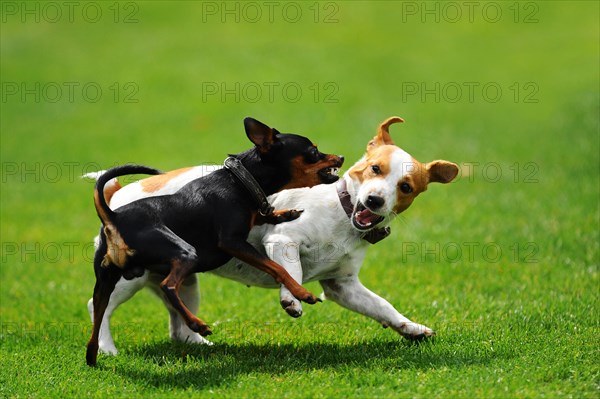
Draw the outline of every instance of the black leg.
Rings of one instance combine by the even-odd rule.
[[[265,256],[259,253],[252,245],[245,241],[237,239],[228,239],[222,238],[219,244],[219,248],[225,252],[272,276],[276,282],[284,285],[292,294],[296,299],[313,304],[322,301],[296,282],[282,266]]]
[[[174,260],[171,266],[171,270],[168,276],[161,282],[160,287],[164,294],[175,310],[179,312],[184,319],[191,330],[205,336],[212,334],[212,332],[207,324],[190,312],[179,296],[179,289],[184,280],[193,273],[196,265],[196,261],[190,260],[181,261],[179,260]]]
[[[96,283],[94,289],[93,299],[94,317],[92,334],[87,346],[86,361],[89,366],[95,366],[97,360],[99,332],[104,314],[109,302],[110,296],[117,282],[121,278],[121,273],[120,269],[113,265],[106,267],[101,266],[106,250],[104,237],[101,236],[101,244],[95,253],[94,266],[96,277]]]

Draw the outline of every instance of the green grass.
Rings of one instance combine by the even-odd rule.
[[[114,23],[111,3],[99,3],[104,17],[97,23],[85,22],[78,7],[73,19],[52,23],[10,14],[7,5],[20,7],[21,2],[3,2],[0,67],[2,84],[1,137],[0,397],[424,397],[598,397],[600,389],[599,316],[599,88],[598,2],[519,2],[518,24],[514,22],[514,2],[500,2],[502,20],[488,23],[479,11],[488,3],[479,3],[471,23],[466,15],[455,23],[407,14],[406,4],[422,7],[422,2],[351,2],[319,3],[319,23],[314,23],[314,3],[299,3],[304,17],[297,23],[286,22],[280,12],[255,24],[203,13],[202,3],[187,2],[177,5],[155,2],[121,3],[119,20],[133,10],[138,23]],[[166,310],[148,291],[141,292],[115,313],[113,330],[120,353],[116,358],[102,356],[96,369],[86,367],[83,355],[91,327],[85,306],[94,284],[89,243],[99,226],[91,201],[92,184],[75,177],[84,172],[131,161],[165,169],[216,161],[248,147],[240,121],[248,114],[282,130],[306,134],[324,151],[344,154],[349,165],[358,159],[380,120],[397,113],[407,122],[391,129],[395,141],[419,160],[446,159],[463,164],[461,178],[453,184],[432,186],[393,225],[393,236],[370,249],[360,279],[405,314],[439,332],[435,342],[414,346],[372,321],[327,302],[306,307],[303,317],[294,321],[279,308],[277,291],[250,288],[209,275],[200,276],[203,300],[200,315],[213,326],[212,348],[175,344],[169,341]],[[36,85],[78,83],[72,103],[66,90],[56,103],[48,101],[49,91],[36,103],[34,94],[8,94],[15,84]],[[212,84],[236,85],[259,84],[265,91],[256,103],[248,95],[208,96],[201,90]],[[466,92],[454,103],[454,93],[408,95],[409,87],[451,89],[469,82],[477,83],[472,102]],[[91,82],[101,87],[104,96],[97,102],[86,101],[79,89]],[[297,102],[287,101],[279,88],[291,83],[304,90]],[[487,84],[502,88],[502,96],[494,103],[479,90]],[[270,81],[278,84],[271,102],[266,88]],[[337,23],[322,23],[332,11]],[[537,23],[522,22],[533,11]],[[132,91],[136,103],[123,102]],[[306,287],[320,293],[316,282]]]

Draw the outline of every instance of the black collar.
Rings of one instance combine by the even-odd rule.
[[[339,199],[342,207],[348,216],[351,220],[354,207],[351,201],[351,197],[347,189],[347,185],[345,179],[342,177],[339,181],[336,186]],[[361,236],[362,239],[372,244],[374,244],[382,240],[391,234],[391,230],[388,226],[380,228],[375,228],[365,233]]]
[[[258,205],[260,214],[264,216],[270,215],[274,209],[269,203],[267,198],[263,190],[255,179],[237,158],[230,156],[224,160],[224,167],[230,171],[245,187],[251,194]]]

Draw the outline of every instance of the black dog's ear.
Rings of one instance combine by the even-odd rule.
[[[270,150],[272,146],[276,141],[277,130],[271,128],[257,120],[247,116],[244,120],[244,125],[247,136],[258,148],[261,153],[266,153]]]

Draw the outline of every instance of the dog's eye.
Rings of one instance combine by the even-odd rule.
[[[315,163],[319,161],[321,157],[320,153],[316,147],[311,147],[305,154],[305,159],[307,163]]]
[[[402,184],[401,182],[400,188],[401,192],[405,194],[410,194],[413,190],[411,186],[408,183],[404,182]]]
[[[312,163],[317,162],[319,159],[319,152],[317,148],[316,147],[312,147],[309,151],[309,158]]]
[[[377,165],[372,165],[371,168],[372,172],[378,175],[381,174],[381,170],[379,166]]]

